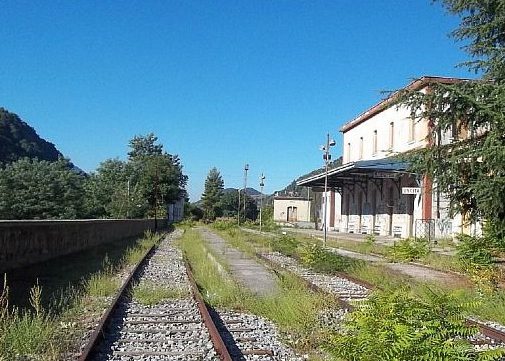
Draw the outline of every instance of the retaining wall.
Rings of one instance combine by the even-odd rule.
[[[140,220],[52,220],[30,221],[0,221],[0,273],[13,268],[47,260],[59,256],[83,250],[100,244],[142,235],[147,229],[154,230],[154,219],[142,219]],[[163,228],[167,226],[167,220],[158,220],[158,228]]]

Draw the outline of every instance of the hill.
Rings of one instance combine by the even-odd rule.
[[[32,127],[22,120],[15,114],[8,111],[0,106],[0,164],[13,162],[23,157],[36,158],[40,160],[55,161],[60,157],[63,157],[62,153],[57,150],[55,145],[41,138]]]

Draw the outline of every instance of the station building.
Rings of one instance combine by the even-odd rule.
[[[328,171],[328,204],[327,219],[323,224],[330,230],[342,232],[379,235],[405,238],[410,237],[447,238],[460,233],[478,233],[479,226],[464,223],[461,216],[450,218],[448,214],[448,201],[436,188],[436,183],[424,175],[408,172],[409,164],[394,157],[404,152],[429,146],[428,132],[431,123],[429,119],[419,119],[415,120],[410,117],[410,109],[395,105],[395,93],[345,124],[340,130],[343,134],[343,164],[339,167]],[[406,88],[410,90],[424,92],[429,91],[429,84],[434,82],[450,84],[462,81],[462,79],[424,76],[411,82]],[[299,180],[298,185],[311,187],[315,191],[324,192],[325,173]],[[457,134],[440,134],[442,144],[450,142]]]

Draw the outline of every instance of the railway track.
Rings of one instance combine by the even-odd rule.
[[[308,286],[316,290],[334,295],[343,307],[342,312],[334,312],[329,316],[338,319],[342,319],[346,313],[354,308],[353,303],[366,299],[375,287],[366,282],[351,277],[341,273],[337,275],[333,276],[316,273],[300,265],[297,260],[281,254],[277,252],[269,253],[258,254],[259,257],[275,268],[279,267],[287,270],[297,275],[306,282]],[[485,323],[475,319],[468,319],[468,324],[479,328],[479,333],[470,339],[476,349],[483,349],[499,347],[505,347],[505,327],[494,323],[488,322]]]
[[[254,315],[207,308],[194,281],[190,268],[185,262],[181,251],[172,246],[171,242],[179,234],[171,234],[158,247],[147,254],[145,258],[134,270],[111,305],[102,318],[90,341],[83,350],[78,361],[117,361],[140,360],[144,361],[165,360],[221,360],[225,361],[238,360],[303,360],[280,342],[276,329],[270,322]],[[173,295],[158,302],[146,303],[141,291],[158,290],[160,286],[170,289]]]

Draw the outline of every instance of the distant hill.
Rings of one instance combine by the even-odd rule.
[[[15,114],[8,111],[0,106],[0,164],[13,162],[23,157],[34,158],[41,160],[55,161],[64,155],[56,149],[55,145],[41,138],[32,127],[22,120]]]
[[[254,198],[254,197],[258,197],[262,194],[260,192],[253,188],[248,188],[250,187],[246,188],[246,193],[250,196]],[[223,193],[237,192],[239,190],[236,188],[225,188],[223,191]],[[240,190],[243,191],[243,189]]]

